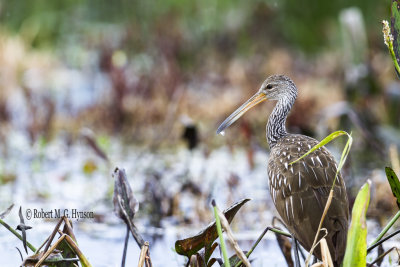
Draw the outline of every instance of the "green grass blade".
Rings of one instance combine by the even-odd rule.
[[[291,164],[292,164],[304,158],[319,148],[322,147],[327,144],[331,141],[338,137],[343,135],[347,135],[348,136],[350,140],[352,140],[351,135],[344,131],[335,131],[326,137],[316,145],[313,147],[306,153],[296,160],[290,163]],[[346,149],[342,152],[344,153]],[[349,147],[352,145],[350,143],[350,145]],[[349,148],[347,149],[349,150]],[[347,144],[346,145],[347,147]],[[347,157],[347,154],[346,155]]]
[[[398,211],[395,215],[388,223],[381,232],[378,236],[369,246],[370,247],[372,246],[381,240],[384,235],[385,235],[398,219],[400,216],[400,211]]]
[[[365,267],[366,265],[367,246],[366,241],[367,236],[366,213],[368,208],[370,197],[370,185],[368,181],[362,187],[357,195],[353,208],[352,212],[352,216],[350,228],[348,233],[346,251],[343,263],[343,267]]]
[[[307,156],[311,153],[327,144],[336,138],[341,136],[343,135],[347,135],[348,139],[342,153],[337,170],[336,172],[334,181],[332,185],[332,189],[335,184],[337,179],[336,179],[346,160],[351,148],[353,140],[351,135],[344,131],[335,131],[326,137],[316,145],[313,147],[306,153],[296,160],[290,163],[291,164],[292,164],[302,159]]]
[[[224,262],[225,267],[231,267],[230,265],[229,258],[227,254],[227,252],[224,239],[223,240],[222,229],[221,224],[216,205],[215,200],[212,200],[212,204],[214,211],[214,215],[215,217],[217,230],[220,241],[220,243],[221,249],[223,254]]]
[[[292,238],[292,237],[289,233],[273,228],[267,227],[259,237],[255,243],[253,245],[250,250],[246,253],[246,257],[249,258],[251,254],[257,246],[267,232],[270,231],[274,232],[274,233],[282,235],[288,237]],[[238,261],[234,267],[238,267],[241,266],[242,262],[243,261]]]
[[[351,134],[349,134],[346,132],[345,132],[348,137],[348,141],[347,141],[345,146],[342,152],[341,158],[339,162],[338,169],[339,172],[342,168],[345,162],[350,151],[351,146],[353,141]]]

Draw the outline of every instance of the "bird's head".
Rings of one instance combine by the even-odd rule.
[[[256,105],[266,100],[284,100],[286,99],[294,101],[297,96],[297,89],[293,81],[288,77],[284,75],[271,75],[265,80],[256,94],[254,95],[241,106],[232,113],[219,127],[217,131],[217,134],[223,133],[224,130],[232,124],[243,115],[243,114]]]
[[[271,75],[264,81],[256,95],[258,94],[265,95],[265,99],[274,100],[278,100],[286,98],[292,98],[292,97],[296,98],[297,94],[297,89],[293,81],[288,77],[284,75]]]

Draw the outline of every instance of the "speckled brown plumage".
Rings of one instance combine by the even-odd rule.
[[[291,165],[288,164],[307,152],[308,150],[318,143],[315,139],[303,135],[289,134],[279,140],[271,150],[268,165],[269,184],[271,196],[278,212],[285,223],[288,229],[303,246],[306,250],[310,250],[328,197],[331,186],[335,177],[337,167],[334,158],[327,149],[323,147],[315,151],[302,160]],[[326,238],[332,258],[337,264],[342,261],[345,250],[349,216],[347,196],[343,179],[339,174],[335,183],[333,200],[327,214],[322,227],[328,229],[328,234]],[[316,248],[314,254],[321,259],[320,249]]]

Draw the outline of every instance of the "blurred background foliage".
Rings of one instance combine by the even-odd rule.
[[[183,2],[177,0],[157,1],[78,1],[49,1],[43,0],[31,2],[18,1],[4,1],[1,5],[1,21],[4,26],[15,32],[19,32],[32,43],[34,47],[44,47],[57,45],[65,39],[67,34],[82,34],[84,30],[94,24],[118,24],[126,31],[131,31],[133,35],[127,47],[140,50],[153,41],[154,34],[169,34],[164,31],[158,31],[164,26],[171,30],[175,29],[188,44],[197,44],[197,48],[211,46],[214,40],[225,36],[235,40],[235,49],[244,53],[252,52],[252,48],[257,45],[251,41],[263,41],[258,45],[286,45],[312,54],[321,49],[338,45],[335,39],[338,35],[337,16],[340,11],[348,7],[357,6],[363,13],[369,32],[379,35],[380,27],[376,20],[376,15],[380,14],[385,18],[390,1],[385,1],[386,5],[372,0],[332,1],[323,2],[315,0],[303,1],[300,6],[297,1],[292,0],[276,1],[230,1],[226,0],[216,1],[211,0]],[[269,47],[265,46],[260,49]]]
[[[385,153],[380,146],[389,135],[390,143],[398,143],[393,135],[399,125],[398,84],[394,84],[381,34],[381,20],[388,17],[390,1],[379,2],[371,0],[335,1],[306,0],[300,4],[295,0],[273,1],[245,1],[211,0],[182,2],[177,0],[149,1],[18,1],[1,1],[0,14],[4,69],[2,87],[11,93],[4,93],[2,98],[3,119],[28,130],[32,142],[40,136],[51,139],[60,129],[75,133],[85,126],[109,133],[120,134],[137,143],[161,144],[161,138],[173,144],[181,137],[182,125],[190,122],[202,127],[200,136],[206,143],[214,145],[221,142],[211,137],[218,122],[258,86],[269,73],[285,73],[292,77],[303,92],[289,121],[292,131],[314,135],[320,138],[330,130],[342,128],[360,135],[360,162],[380,162]],[[250,135],[233,135],[241,144],[254,135],[259,145],[267,147],[263,140],[265,117],[258,111],[248,116]],[[24,121],[19,123],[21,110],[10,107],[10,100],[4,100],[15,90],[20,90],[28,103]],[[383,124],[392,127],[388,132],[376,127]],[[373,153],[365,154],[365,149],[372,149]],[[372,157],[373,161],[366,161],[365,156]]]
[[[148,132],[137,127],[170,123],[172,133],[180,115],[187,115],[197,122],[203,121],[207,127],[204,134],[209,135],[224,115],[246,95],[246,91],[255,90],[268,74],[283,72],[299,80],[300,87],[324,87],[326,95],[330,90],[340,94],[332,99],[345,100],[356,113],[347,125],[341,118],[343,127],[351,128],[355,120],[360,122],[360,129],[388,121],[392,124],[398,124],[398,110],[388,110],[380,103],[383,90],[380,82],[382,59],[376,52],[384,52],[380,21],[389,15],[388,9],[390,1],[379,2],[371,0],[327,1],[307,0],[300,4],[295,0],[275,1],[215,1],[211,0],[182,2],[177,0],[151,1],[18,1],[3,1],[0,6],[0,19],[3,36],[17,36],[27,51],[41,51],[51,55],[58,62],[47,63],[47,69],[58,64],[69,70],[78,70],[84,77],[76,92],[68,88],[55,90],[56,85],[45,84],[48,108],[43,113],[57,112],[60,106],[76,106],[77,91],[87,91],[88,102],[81,104],[89,109],[69,110],[69,115],[74,114],[80,126],[84,125],[118,133],[126,133],[136,127],[136,134],[129,135],[138,142],[149,137]],[[334,103],[325,102],[317,96],[308,98],[299,108],[306,116],[292,115],[291,125],[301,132],[312,134],[321,122],[315,119],[317,111]],[[24,90],[25,97],[34,97],[29,93],[32,82],[30,78],[41,80],[35,74],[29,75],[29,61],[21,55],[21,64],[16,68],[15,85],[29,88]],[[72,99],[52,107],[51,100],[60,90]],[[252,114],[257,134],[263,133],[262,124],[266,118],[255,119]],[[109,90],[100,90],[98,83],[108,84]],[[364,135],[371,138],[380,139],[374,134],[367,131]],[[206,97],[207,105],[199,102],[205,94],[211,94]],[[367,115],[372,105],[377,113]],[[306,81],[302,79],[309,76],[316,78]],[[371,143],[377,148],[378,139]],[[302,85],[307,83],[316,81],[314,85]],[[165,128],[152,128],[161,132]],[[61,83],[55,77],[53,83]],[[233,97],[229,99],[226,89]]]
[[[268,153],[265,137],[265,123],[274,103],[261,105],[247,114],[228,130],[225,137],[215,135],[218,124],[258,89],[268,75],[280,73],[290,76],[299,87],[299,96],[288,120],[289,132],[306,134],[321,139],[337,129],[353,133],[354,142],[347,165],[343,170],[350,195],[369,177],[376,185],[376,197],[369,210],[371,216],[381,219],[396,209],[382,168],[390,164],[399,174],[398,151],[400,144],[400,86],[389,55],[383,41],[381,20],[390,18],[390,1],[360,0],[321,1],[317,0],[248,1],[204,0],[183,1],[175,0],[134,1],[78,0],[46,1],[0,0],[0,182],[6,199],[18,199],[7,186],[27,177],[36,177],[42,187],[35,184],[36,193],[32,192],[31,180],[22,184],[27,188],[18,191],[42,199],[52,195],[44,180],[49,178],[53,186],[54,171],[60,178],[59,184],[70,181],[96,177],[101,186],[108,177],[116,159],[125,158],[128,177],[133,173],[135,194],[151,216],[151,225],[160,226],[163,217],[177,215],[179,222],[207,220],[208,201],[218,181],[224,183],[223,190],[229,189],[227,200],[237,200],[238,196],[254,198],[252,205],[262,219],[254,220],[265,226],[265,219],[259,211],[269,210],[265,161],[259,157]],[[242,162],[234,151],[246,151],[244,163],[250,171],[240,175],[241,165],[227,166],[222,162]],[[73,155],[75,146],[91,146],[93,154],[83,153],[85,157]],[[190,207],[190,201],[178,201],[181,193],[199,202]],[[339,155],[344,140],[330,149]],[[122,153],[114,145],[119,142],[124,149]],[[62,167],[65,158],[71,167]],[[146,163],[146,153],[153,162]]]

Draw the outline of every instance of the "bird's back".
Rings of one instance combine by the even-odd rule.
[[[302,135],[288,134],[277,141],[271,150],[268,165],[268,171],[271,196],[278,212],[289,230],[308,252],[312,245],[337,169],[337,164],[330,152],[324,147],[320,148],[301,160],[291,165],[289,163],[297,159],[318,143],[315,139]],[[343,178],[339,172],[335,185],[333,199],[322,227],[328,230],[326,238],[331,255],[336,264],[340,264],[343,259],[345,250],[349,216],[347,195]],[[321,259],[320,250],[318,247],[313,253]]]

